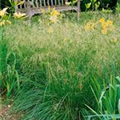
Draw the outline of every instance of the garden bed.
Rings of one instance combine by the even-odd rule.
[[[80,120],[84,118],[84,116],[91,114],[99,114],[107,112],[111,114],[117,112],[119,96],[119,89],[120,63],[120,20],[120,16],[116,14],[97,12],[93,14],[88,12],[89,13],[82,13],[79,22],[74,18],[72,12],[69,16],[61,15],[65,18],[59,18],[55,23],[51,22],[49,18],[51,14],[33,18],[31,25],[28,25],[27,21],[23,20],[12,20],[12,24],[7,26],[3,27],[3,34],[1,47],[2,55],[1,57],[3,72],[2,76],[3,88],[6,92],[8,97],[16,96],[13,105],[12,111],[16,114],[12,116],[7,112],[9,111],[8,107],[3,108],[1,114],[8,120],[17,120],[14,118],[19,118],[17,113],[21,112],[25,113],[25,120],[67,120]],[[113,107],[109,108],[110,104]]]

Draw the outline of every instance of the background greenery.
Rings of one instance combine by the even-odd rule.
[[[0,7],[1,9],[7,6],[10,6],[9,0],[0,0]]]
[[[96,2],[100,1],[98,2],[100,2],[100,6],[99,9],[105,8],[108,9],[114,9],[116,6],[118,1],[119,3],[119,0],[118,0],[97,0]],[[81,8],[84,12],[86,9],[85,4],[89,3],[91,1],[89,0],[83,0],[81,3]]]
[[[116,7],[117,1],[119,2],[119,0],[96,0],[99,1],[100,1],[101,5],[100,8],[109,8],[114,9],[115,5]],[[9,0],[0,0],[1,5],[0,3],[1,6],[0,7],[3,8],[6,6],[10,6]],[[82,0],[81,5],[82,12],[83,11],[87,10],[86,9],[85,4],[91,1],[87,0]]]

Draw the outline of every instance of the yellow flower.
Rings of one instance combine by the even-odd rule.
[[[107,24],[108,26],[112,26],[113,25],[113,21],[109,20],[107,20]]]
[[[54,9],[56,8],[52,9],[52,11],[50,13],[50,20],[53,24],[54,23],[58,22],[58,15],[60,15],[60,13],[56,10]]]
[[[21,12],[17,13],[14,13],[14,17],[19,19],[26,16],[26,14],[24,13],[19,13]]]
[[[52,23],[56,23],[58,20],[57,21],[57,16],[52,16],[51,15],[50,20]]]
[[[105,28],[101,30],[102,34],[107,34],[107,29]]]
[[[5,25],[5,20],[1,21],[0,22],[0,26],[1,26]]]
[[[8,13],[6,12],[8,8],[4,8],[3,10],[0,10],[0,16],[3,17]]]
[[[107,20],[106,24],[109,30],[112,31],[114,28],[113,22],[111,20]]]
[[[52,16],[58,16],[60,14],[57,10],[53,9],[51,15]]]
[[[95,27],[96,23],[92,22],[88,22],[84,27],[85,31],[90,31],[95,29]]]
[[[72,3],[70,2],[65,2],[65,5],[70,5]]]
[[[89,31],[90,30],[90,26],[86,25],[84,27],[85,31]]]
[[[101,24],[102,28],[101,32],[103,33],[101,34],[107,34],[108,31],[112,31],[114,27],[113,24],[114,23],[110,20],[105,21],[104,17],[103,19],[102,17],[99,21]]]
[[[105,21],[104,17],[103,19],[102,17],[99,21],[99,22],[104,23]]]

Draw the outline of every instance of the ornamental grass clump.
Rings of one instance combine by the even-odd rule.
[[[8,51],[15,54],[10,55],[10,58],[7,64],[13,65],[18,74],[17,73],[19,79],[14,79],[10,76],[10,80],[15,83],[19,83],[14,87],[18,93],[13,104],[14,107],[12,112],[19,114],[20,113],[24,113],[23,119],[26,120],[83,120],[84,112],[85,111],[90,114],[91,112],[86,105],[92,108],[97,111],[100,108],[95,104],[96,100],[93,93],[91,89],[93,79],[94,80],[98,80],[103,83],[104,82],[108,84],[99,84],[101,89],[97,88],[98,92],[105,86],[110,86],[111,82],[107,80],[113,81],[115,77],[120,75],[120,52],[119,48],[120,44],[119,37],[120,39],[119,28],[119,17],[111,17],[107,19],[113,18],[112,21],[114,21],[114,30],[105,34],[101,34],[102,27],[99,21],[103,15],[99,15],[94,16],[94,20],[92,14],[90,19],[85,17],[87,15],[83,13],[80,21],[77,22],[70,19],[65,19],[61,22],[57,22],[57,25],[50,22],[50,16],[49,12],[47,16],[43,16],[39,18],[40,22],[32,21],[31,26],[27,25],[25,21],[14,22],[11,26],[6,26],[4,32],[4,38],[7,42],[7,47]],[[90,31],[85,30],[84,26],[87,22],[82,20],[82,18],[86,18],[88,21],[92,21],[94,28]],[[111,61],[114,61],[116,68],[114,77],[111,71],[114,73],[114,69],[111,70]],[[104,64],[107,64],[105,69]],[[15,88],[19,87],[20,85],[19,90]],[[2,55],[6,55],[5,53]],[[34,18],[31,19],[34,20]]]
[[[110,74],[110,68],[111,60],[115,61],[116,67],[116,76],[120,75],[119,74],[120,57],[119,47],[120,43],[119,39],[120,35],[117,30],[119,26],[115,27],[116,31],[113,31],[115,34],[110,33],[105,35],[101,34],[101,23],[99,22],[101,15],[100,18],[96,18],[97,26],[91,31],[85,31],[83,24],[74,22],[69,20],[65,22],[58,22],[57,24],[44,24],[44,20],[37,24],[33,22],[31,26],[27,26],[24,22],[16,23],[10,27],[8,26],[5,31],[5,37],[8,42],[10,50],[16,54],[17,62],[16,67],[18,71],[19,75],[20,83],[20,91],[15,100],[14,105],[14,112],[20,112],[24,113],[23,119],[26,120],[61,120],[79,120],[83,119],[83,111],[86,110],[91,113],[88,109],[85,104],[97,110],[95,105],[96,101],[90,87],[92,83],[93,78],[97,78],[102,81],[106,81],[106,77],[108,77],[103,69],[103,65],[106,63],[107,64],[108,74]],[[111,39],[116,38],[118,39],[116,44],[111,43]],[[50,22],[48,18],[47,20],[48,23]],[[89,21],[94,21],[93,19]]]

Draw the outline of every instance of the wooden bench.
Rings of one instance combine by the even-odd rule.
[[[49,5],[51,9],[55,8],[56,10],[60,12],[62,11],[66,11],[75,10],[77,13],[77,17],[79,20],[80,6],[80,0],[77,0],[76,6],[72,6],[68,5],[65,4],[69,1],[67,0],[24,0],[24,4],[20,5],[15,7],[15,11],[17,12],[26,13],[30,20],[33,15],[42,13],[42,12],[44,9],[47,13],[49,10]],[[19,2],[22,0],[18,0]]]

